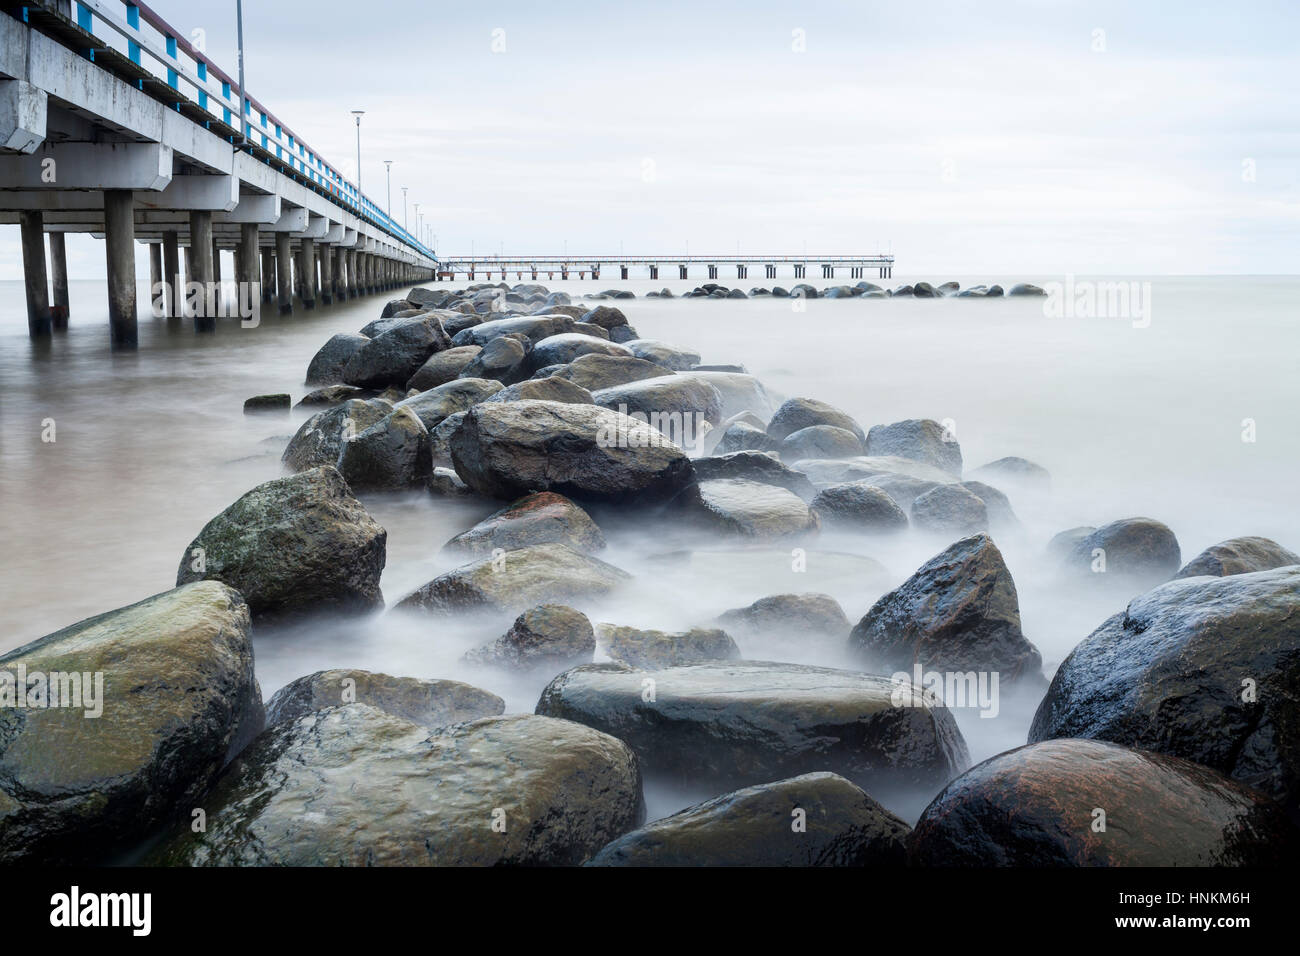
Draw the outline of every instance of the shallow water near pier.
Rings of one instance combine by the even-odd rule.
[[[1076,644],[1125,602],[1126,594],[1064,587],[1044,557],[1044,544],[1058,530],[1142,515],[1162,520],[1178,534],[1184,561],[1223,538],[1256,533],[1300,549],[1300,512],[1293,506],[1300,449],[1294,355],[1300,340],[1294,317],[1300,277],[1152,277],[1150,326],[1119,318],[1051,318],[1039,299],[660,300],[641,297],[650,289],[688,290],[700,281],[540,281],[577,296],[608,287],[631,288],[639,298],[616,302],[642,336],[696,349],[706,363],[741,363],[779,398],[808,395],[850,412],[865,427],[915,417],[953,420],[967,470],[1008,454],[1030,458],[1052,471],[1051,494],[1033,495],[1006,486],[1022,527],[995,536],[1018,586],[1025,635],[1040,648],[1048,676]],[[331,334],[358,329],[378,316],[387,295],[265,318],[252,330],[226,319],[213,335],[197,336],[188,322],[141,318],[139,352],[110,354],[102,283],[71,283],[71,328],[43,346],[28,341],[21,283],[0,283],[0,549],[5,651],[93,614],[117,608],[173,586],[181,553],[203,525],[248,489],[279,474],[282,446],[307,414],[244,416],[242,402],[251,395],[287,390],[297,402],[309,359]],[[707,624],[720,613],[776,592],[823,591],[838,599],[852,621],[949,542],[914,534],[884,541],[827,534],[808,548],[806,570],[796,571],[789,547],[746,553],[675,555],[654,520],[631,519],[612,531],[604,559],[635,574],[636,584],[614,602],[590,609],[592,620],[675,630]],[[265,697],[295,677],[328,667],[357,667],[399,675],[463,679],[504,696],[508,712],[532,711],[544,682],[473,669],[459,662],[464,650],[502,634],[509,620],[458,619],[452,623],[384,613],[364,619],[319,620],[255,634],[257,671]],[[493,504],[411,494],[363,496],[366,507],[389,532],[383,586],[389,604],[462,560],[439,553],[444,542],[496,509]],[[1013,701],[1004,691],[999,716],[985,720],[974,709],[957,713],[974,762],[1023,743],[1036,701]],[[778,640],[736,637],[746,658],[849,667],[842,643],[791,633]],[[646,788],[650,816],[661,816],[704,795],[652,784]],[[958,276],[960,282],[1048,282],[1054,277]],[[932,793],[894,807],[913,820]],[[863,556],[884,566],[873,574]],[[1242,439],[1252,421],[1255,441]]]

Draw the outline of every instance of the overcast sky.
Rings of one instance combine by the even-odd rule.
[[[902,274],[1295,272],[1300,258],[1300,3],[1015,2],[1005,3],[723,2],[450,4],[400,0],[320,0],[309,5],[250,0],[244,4],[248,87],[309,145],[350,175],[356,166],[352,108],[364,108],[362,186],[381,205],[385,200],[383,159],[393,159],[393,214],[401,216],[402,185],[432,223],[443,253],[684,252],[861,253],[892,249]],[[153,0],[152,6],[183,34],[201,27],[210,56],[234,74],[235,0]],[[69,247],[75,279],[103,275],[103,248],[83,237]],[[0,227],[0,278],[18,278],[16,227]]]

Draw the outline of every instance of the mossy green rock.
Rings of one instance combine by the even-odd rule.
[[[83,707],[7,707],[0,710],[0,862],[105,863],[178,817],[189,817],[230,757],[263,728],[264,713],[254,672],[248,608],[237,592],[215,581],[188,585],[77,623],[4,655],[0,669],[9,674],[43,672],[102,673],[102,715],[88,718]]]

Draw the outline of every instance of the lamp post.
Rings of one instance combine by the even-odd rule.
[[[241,143],[247,143],[245,120],[247,99],[245,91],[244,54],[242,9],[242,0],[237,0],[237,30],[238,52],[238,78],[240,94],[240,123]]]
[[[387,181],[387,208],[386,213],[391,221],[391,172],[392,160],[385,160]]]
[[[361,210],[361,165],[360,134],[361,118],[365,111],[363,110],[351,110],[356,119],[357,164],[357,202],[359,210]]]
[[[403,227],[404,231],[408,229],[407,222],[407,193],[408,187],[402,186],[401,188],[403,196]]]

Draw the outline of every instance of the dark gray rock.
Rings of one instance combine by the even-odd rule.
[[[579,357],[552,373],[592,392],[602,389],[644,380],[674,375],[672,371],[656,364],[629,356],[588,353]]]
[[[791,434],[805,428],[820,425],[829,425],[850,431],[864,442],[866,437],[862,429],[852,417],[826,403],[807,398],[791,398],[778,408],[768,424],[768,435],[777,441],[782,441]]]
[[[306,395],[297,403],[296,408],[332,407],[351,399],[363,398],[367,394],[366,390],[353,386],[339,384],[324,387],[314,390]]]
[[[464,683],[448,680],[424,680],[353,669],[334,669],[314,673],[294,680],[275,693],[267,704],[266,721],[268,727],[291,721],[311,712],[352,703],[363,704],[426,727],[439,727],[502,714],[505,702],[496,695]]]
[[[893,456],[920,461],[960,478],[962,470],[962,458],[959,444],[937,421],[927,420],[908,420],[886,425],[873,426],[867,434],[866,443],[866,454],[870,456]]]
[[[1132,518],[1116,521],[1097,529],[1075,543],[1065,559],[1065,567],[1077,578],[1096,573],[1098,582],[1118,578],[1135,585],[1149,587],[1171,579],[1177,572],[1181,563],[1181,550],[1174,534],[1164,523],[1148,518]],[[1104,572],[1100,562],[1104,555]]]
[[[318,351],[309,364],[305,379],[305,385],[329,385],[342,383],[344,369],[351,358],[372,341],[367,336],[354,333],[340,333],[331,337]]]
[[[698,480],[728,479],[743,479],[777,486],[793,493],[805,501],[812,501],[817,491],[804,475],[788,467],[771,455],[754,451],[738,451],[729,453],[720,453],[711,457],[695,459],[693,465]]]
[[[627,347],[614,342],[573,332],[549,336],[535,345],[529,357],[529,368],[534,370],[550,365],[570,363],[580,356],[587,354],[596,354],[622,356],[630,355]]]
[[[624,344],[631,354],[638,358],[675,371],[685,371],[700,363],[701,355],[692,351],[679,348],[657,340],[647,339],[635,339]]]
[[[461,377],[467,378],[496,380],[505,384],[511,384],[527,378],[529,366],[527,361],[528,349],[526,345],[527,339],[521,335],[503,335],[489,341],[461,371]]]
[[[996,528],[1017,528],[1020,523],[1006,494],[994,487],[983,482],[974,480],[961,483],[962,487],[978,496],[985,504],[990,525]]]
[[[342,378],[344,383],[361,387],[380,388],[391,385],[404,386],[420,369],[431,355],[451,347],[449,338],[437,317],[421,316],[414,318],[399,320],[400,324],[380,334],[353,355],[343,369]]]
[[[571,331],[574,321],[570,316],[545,314],[533,316],[504,318],[481,322],[460,330],[452,338],[452,346],[483,345],[502,335],[523,334],[535,345],[545,338]]]
[[[343,443],[337,468],[354,490],[397,490],[423,484],[433,471],[428,429],[410,407],[397,407],[393,413],[365,430],[351,440]]]
[[[244,401],[243,410],[245,414],[269,412],[278,413],[288,413],[291,409],[292,403],[291,396],[287,393],[276,393],[250,397]]]
[[[1007,296],[1045,296],[1047,293],[1041,288],[1028,283],[1021,283],[1012,286],[1006,293]]]
[[[353,399],[314,415],[301,425],[282,453],[282,462],[292,471],[301,471],[326,465],[333,466],[337,463],[343,443],[391,414],[392,409],[385,403]]]
[[[602,389],[592,393],[592,400],[595,404],[644,421],[684,448],[696,446],[707,430],[704,425],[712,426],[721,421],[721,397],[716,388],[707,382],[674,375],[648,379]]]
[[[428,430],[432,431],[447,418],[459,412],[465,411],[501,391],[501,383],[493,380],[469,378],[459,378],[398,402],[395,408],[410,410],[420,419]]]
[[[914,498],[910,510],[911,520],[915,527],[929,532],[967,534],[989,531],[989,523],[987,507],[982,499],[959,484],[940,485]]]
[[[485,403],[493,403],[526,400],[540,400],[574,404],[593,404],[592,394],[585,389],[565,379],[554,376],[542,378],[536,378],[510,385],[486,399]]]
[[[465,346],[451,348],[437,353],[429,358],[407,383],[407,388],[419,391],[426,391],[455,380],[482,350],[480,346]]]
[[[715,455],[725,455],[736,452],[750,451],[763,452],[771,448],[773,443],[765,429],[741,420],[725,427],[721,437],[714,449]]]
[[[1218,577],[1269,570],[1290,565],[1300,564],[1300,557],[1269,538],[1246,536],[1226,540],[1208,548],[1177,572],[1176,578],[1181,578],[1205,575]]]
[[[471,664],[529,672],[544,671],[552,675],[567,668],[592,661],[596,647],[594,630],[588,618],[573,608],[557,604],[544,604],[526,611],[517,618],[507,633],[495,641],[472,650],[465,655],[465,660]]]
[[[865,481],[859,481],[832,486],[821,491],[812,499],[811,508],[817,515],[823,527],[877,534],[887,534],[905,530],[908,526],[908,516],[887,492]]]
[[[565,544],[578,551],[593,552],[601,550],[607,545],[599,528],[586,512],[567,498],[551,492],[538,492],[524,497],[510,504],[449,541],[445,549],[472,554],[490,553],[495,549],[512,550],[532,545],[556,542]]]

